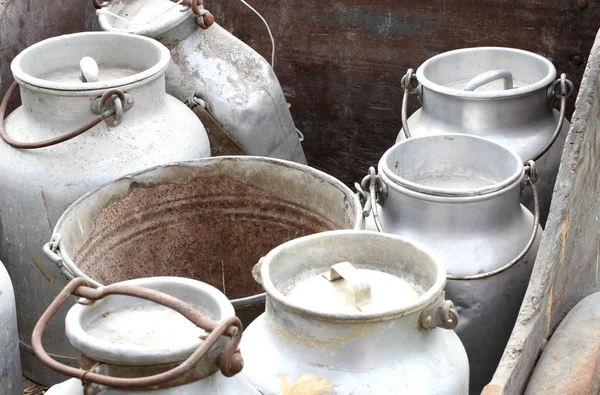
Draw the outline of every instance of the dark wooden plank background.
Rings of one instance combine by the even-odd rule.
[[[304,147],[310,164],[335,176],[348,183],[360,180],[370,165],[376,165],[383,152],[392,145],[401,126],[400,114],[401,92],[399,81],[409,67],[417,68],[427,58],[451,49],[476,46],[508,46],[532,51],[547,57],[578,86],[585,64],[576,62],[575,56],[582,56],[583,63],[592,46],[596,32],[600,25],[600,2],[591,0],[585,9],[579,9],[576,0],[423,0],[415,1],[393,0],[322,0],[318,1],[264,0],[247,0],[268,20],[276,41],[276,59],[275,70],[286,94],[297,126],[305,135]],[[215,15],[215,20],[269,59],[270,43],[264,24],[237,0],[205,0],[205,7]],[[575,95],[570,100],[570,113],[572,112]]]
[[[270,24],[276,41],[276,72],[292,106],[291,110],[298,127],[306,136],[304,147],[310,164],[335,176],[349,184],[360,179],[394,141],[400,126],[400,79],[408,67],[416,68],[426,59],[441,52],[462,47],[491,45],[521,48],[542,54],[554,62],[559,72],[566,72],[577,87],[584,69],[585,58],[590,51],[596,31],[600,25],[600,2],[593,0],[584,8],[579,8],[577,0],[373,0],[369,1],[349,0],[292,1],[288,0],[249,0],[263,15]],[[5,92],[12,79],[9,64],[19,51],[38,41],[51,36],[96,28],[94,10],[89,1],[56,0],[51,2],[24,0],[3,0],[0,4],[0,92]],[[270,43],[264,24],[238,0],[205,0],[206,8],[213,12],[218,22],[266,57],[270,58]]]

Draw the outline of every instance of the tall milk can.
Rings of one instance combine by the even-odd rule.
[[[203,1],[192,0],[179,3],[167,0],[95,2],[100,25],[104,30],[125,32],[147,36],[158,40],[170,49],[173,60],[166,73],[167,92],[187,103],[202,120],[209,132],[213,155],[234,155],[245,154],[278,158],[306,164],[306,160],[297,129],[296,129],[281,87],[272,68],[261,55],[214,22],[214,17],[202,6]]]
[[[22,395],[22,389],[21,366],[20,364],[16,309],[15,302],[15,297],[12,285],[11,280],[2,262],[0,262],[0,350],[3,350],[0,354],[0,393],[6,395]]]
[[[62,378],[39,363],[32,354],[30,336],[36,321],[64,283],[59,269],[43,255],[41,247],[48,240],[59,217],[69,205],[86,192],[127,173],[164,163],[210,156],[210,150],[206,132],[197,117],[181,102],[165,93],[164,74],[171,58],[166,47],[151,39],[127,34],[96,32],[60,36],[42,41],[22,51],[11,63],[13,75],[20,88],[22,104],[0,124],[0,256],[12,278],[17,298],[19,331],[24,374],[34,381],[46,385],[54,383]],[[64,331],[61,318],[48,329],[48,350],[63,362],[76,364],[76,360],[63,336]],[[0,105],[0,119],[3,119],[10,94],[16,86],[14,82]]]
[[[241,346],[245,361],[244,374],[252,385],[266,395],[294,393],[294,389],[304,388],[306,393],[369,395],[416,394],[467,394],[469,367],[464,347],[452,329],[459,320],[451,301],[444,299],[446,271],[442,263],[427,249],[397,236],[366,231],[339,230],[308,236],[287,242],[269,252],[255,267],[255,276],[263,285],[267,295],[266,311],[245,330]]]
[[[96,287],[130,279],[149,276],[173,276],[193,278],[215,286],[231,299],[237,313],[245,325],[264,311],[264,294],[261,286],[254,281],[252,268],[259,258],[281,243],[305,235],[336,229],[359,229],[363,226],[361,206],[357,196],[339,180],[308,166],[277,159],[247,156],[215,157],[160,166],[121,178],[81,198],[67,209],[56,225],[52,239],[44,248],[49,257],[59,265],[68,278],[83,277]]]
[[[36,355],[51,368],[74,378],[50,388],[46,395],[134,395],[139,394],[174,395],[219,394],[260,395],[240,373],[244,363],[238,349],[243,327],[227,298],[215,288],[195,280],[173,277],[153,277],[122,282],[98,289],[91,288],[83,278],[76,279],[69,283],[40,319],[33,332],[33,345]],[[73,294],[79,297],[78,303],[70,309],[66,317],[66,335],[72,345],[77,349],[80,368],[64,365],[55,360],[45,351],[42,336],[45,328],[61,306]]]
[[[563,146],[570,124],[565,118],[567,97],[573,92],[573,86],[564,74],[556,80],[556,69],[548,59],[533,53],[512,48],[492,47],[458,49],[440,54],[425,61],[414,74],[411,69],[401,82],[405,92],[402,105],[403,128],[398,137],[398,142],[408,136],[421,136],[450,133],[465,133],[489,138],[515,151],[525,164],[528,160],[534,160],[543,177],[538,184],[541,220],[543,226],[547,218]],[[422,106],[407,120],[407,106],[410,91],[416,95]],[[523,197],[523,203],[533,212],[533,196],[528,190]],[[556,102],[560,102],[560,112],[554,109]]]
[[[537,198],[535,162],[531,161],[525,167],[517,155],[503,146],[488,139],[462,134],[448,134],[433,136],[413,137],[396,144],[385,153],[379,163],[378,176],[372,168],[362,185],[377,202],[372,206],[377,226],[381,230],[414,240],[431,248],[444,262],[448,271],[447,295],[455,304],[461,319],[456,331],[465,346],[469,359],[471,372],[470,393],[478,393],[490,381],[511,333],[527,287],[541,238],[541,228],[539,224],[539,203],[535,200],[536,215],[532,215],[519,201],[522,186],[529,186]]]

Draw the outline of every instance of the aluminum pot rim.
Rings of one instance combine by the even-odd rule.
[[[520,158],[516,153],[500,144],[490,139],[474,135],[458,133],[451,133],[453,134],[432,135],[413,137],[401,141],[395,144],[385,152],[379,162],[378,167],[379,173],[386,185],[393,188],[408,192],[407,194],[427,200],[438,201],[451,201],[461,202],[485,200],[498,195],[520,183],[524,176],[524,167]],[[395,174],[386,164],[389,156],[392,155],[399,146],[409,144],[412,142],[427,139],[439,139],[437,138],[467,139],[478,140],[504,151],[513,158],[517,166],[515,171],[507,178],[500,182],[485,187],[457,189],[452,190],[448,189],[432,187],[422,184],[410,181],[402,177]]]
[[[190,18],[195,16],[190,8],[184,12],[179,11],[174,13],[175,17],[161,23],[151,24],[145,28],[121,29],[115,28],[112,23],[110,23],[108,19],[109,15],[102,12],[105,9],[111,12],[111,8],[115,6],[112,3],[102,9],[96,11],[101,28],[105,31],[110,32],[118,32],[145,36],[155,38],[160,36],[180,25]],[[174,2],[174,6],[179,5]],[[126,3],[124,7],[128,7]]]
[[[171,56],[169,50],[162,44],[157,41],[150,38],[126,33],[114,32],[80,32],[76,33],[52,37],[38,42],[26,48],[15,57],[11,63],[11,69],[14,79],[21,85],[33,90],[55,93],[58,91],[71,92],[75,93],[78,92],[88,94],[93,91],[101,91],[110,88],[121,87],[137,83],[158,77],[164,74],[171,60]],[[28,56],[31,52],[39,50],[50,43],[57,42],[67,39],[75,39],[88,40],[99,36],[112,37],[120,37],[125,40],[139,41],[139,42],[157,49],[159,56],[159,60],[152,66],[138,73],[126,77],[113,79],[108,81],[91,82],[87,83],[81,82],[60,82],[41,79],[33,76],[23,70],[21,66],[24,57]]]
[[[507,47],[471,47],[458,49],[441,53],[428,59],[418,67],[416,74],[418,81],[423,87],[435,92],[456,98],[467,99],[507,99],[522,96],[542,89],[546,89],[556,78],[556,69],[550,60],[540,55],[532,52],[519,49]],[[427,67],[431,67],[432,63],[435,63],[446,57],[462,53],[477,52],[482,52],[485,51],[499,51],[527,56],[535,59],[547,67],[547,72],[544,78],[532,84],[509,90],[487,91],[467,91],[449,88],[438,84],[432,81],[425,76]]]
[[[114,184],[121,181],[126,181],[130,183],[138,182],[140,177],[164,168],[173,167],[204,167],[227,161],[246,162],[254,161],[265,162],[274,165],[289,167],[308,172],[319,177],[326,182],[335,185],[349,196],[353,196],[354,211],[355,229],[360,229],[364,226],[361,204],[357,195],[338,179],[324,172],[309,166],[286,160],[259,156],[219,156],[167,163],[152,167],[120,177],[84,194],[67,208],[60,217],[54,228],[52,238],[62,235],[61,230],[64,223],[75,209],[91,196],[109,188]],[[84,278],[93,287],[99,287],[103,285],[83,272],[75,263],[68,251],[61,249],[60,253],[63,264],[74,276]],[[260,302],[265,300],[264,292],[259,294],[229,300],[236,307],[248,306],[253,300]]]
[[[184,343],[179,348],[175,349],[165,347],[128,345],[124,346],[91,335],[83,329],[83,321],[90,312],[90,309],[101,309],[103,304],[99,301],[89,306],[76,304],[69,309],[65,319],[65,332],[71,344],[86,356],[104,362],[128,365],[155,365],[179,362],[185,359],[195,351],[201,342],[197,339]],[[218,321],[235,316],[235,311],[227,297],[214,287],[210,285],[197,280],[187,278],[170,276],[159,276],[133,279],[119,282],[119,284],[137,285],[153,289],[166,285],[179,286],[184,285],[195,290],[205,298],[210,298],[218,308],[218,312],[211,311],[221,315],[213,318]],[[220,341],[213,348],[223,347],[224,341]],[[123,352],[125,347],[128,352]],[[104,300],[113,296],[107,296]],[[197,306],[201,309],[205,306]]]
[[[374,322],[399,318],[422,310],[436,301],[443,292],[446,282],[446,269],[440,258],[429,247],[405,237],[393,234],[364,230],[335,230],[310,235],[291,240],[276,247],[265,256],[260,269],[262,284],[265,290],[266,298],[288,310],[323,321],[347,323],[360,322]],[[269,267],[274,256],[278,255],[281,251],[295,244],[301,244],[317,239],[342,237],[346,235],[359,235],[366,238],[383,238],[408,245],[429,257],[437,269],[437,275],[434,284],[417,298],[411,302],[399,307],[376,312],[354,313],[330,313],[317,311],[304,307],[300,304],[290,300],[275,287],[269,275]]]

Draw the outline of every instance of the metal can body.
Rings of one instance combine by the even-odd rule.
[[[449,276],[471,276],[496,271],[525,251],[523,258],[503,272],[480,279],[459,279],[450,277],[446,286],[447,295],[455,304],[461,319],[456,331],[468,352],[471,370],[471,393],[478,393],[491,378],[508,340],[526,290],[541,238],[541,228],[536,224],[538,230],[533,233],[534,215],[519,203],[520,191],[525,174],[518,156],[490,140],[470,136],[454,135],[414,137],[397,144],[385,153],[379,163],[379,178],[387,188],[380,207],[381,224],[384,231],[402,236],[430,247],[445,263]]]
[[[205,29],[200,29],[197,23],[198,18],[190,9],[186,11],[164,2],[135,2],[130,4],[116,3],[106,6],[99,13],[99,21],[102,28],[108,31],[123,31],[155,38],[168,47],[172,55],[172,62],[166,73],[167,92],[191,106],[201,105],[207,109],[227,132],[237,140],[249,155],[272,157],[307,164],[301,143],[281,87],[272,68],[260,54],[215,23]],[[140,25],[135,23],[138,19],[147,19],[147,15],[159,15],[155,22]],[[210,141],[215,155],[219,155],[220,142]],[[115,15],[130,21],[126,22]]]
[[[409,129],[412,136],[424,136],[442,134],[464,133],[492,139],[517,153],[524,163],[535,156],[550,140],[559,122],[559,112],[553,108],[556,101],[556,70],[550,61],[534,53],[510,48],[483,47],[461,49],[440,54],[424,62],[415,73],[419,82],[417,94],[422,106],[408,120]],[[547,217],[562,150],[570,124],[568,120],[564,120],[560,133],[552,147],[535,163],[543,176],[538,183],[540,198],[541,221],[544,225]],[[514,88],[503,90],[499,79],[476,90],[463,90],[471,78],[493,69],[509,70],[514,80]],[[522,201],[529,209],[533,211],[533,197],[527,190]],[[406,138],[402,130],[398,135],[397,142]]]
[[[16,149],[0,140],[0,220],[1,224],[0,255],[13,279],[17,297],[19,327],[24,375],[36,382],[47,385],[57,382],[59,377],[41,365],[31,353],[30,338],[33,326],[43,311],[43,305],[51,302],[64,280],[56,265],[44,256],[41,247],[49,239],[53,227],[64,210],[83,194],[109,181],[128,173],[167,162],[210,156],[210,150],[205,130],[194,114],[180,102],[164,92],[164,73],[169,61],[168,50],[156,42],[135,36],[115,33],[82,33],[49,39],[25,50],[13,63],[13,72],[21,87],[22,104],[5,119],[5,130],[12,138],[28,142],[53,138],[81,125],[94,116],[90,105],[110,87],[112,81],[93,83],[88,91],[80,84],[71,90],[42,81],[38,87],[29,75],[34,72],[31,63],[35,57],[38,65],[44,65],[44,54],[53,58],[47,65],[50,73],[60,69],[60,59],[76,68],[80,57],[97,51],[100,67],[111,58],[109,51],[125,56],[126,52],[146,51],[148,64],[140,55],[141,75],[128,77],[118,88],[132,97],[133,105],[124,114],[118,127],[103,121],[82,134],[68,141],[36,150]],[[48,349],[65,362],[76,363],[75,356],[68,353],[68,344],[63,341],[63,324],[56,324],[49,330],[48,337],[56,340]]]
[[[410,393],[435,394],[466,394],[468,390],[468,363],[463,346],[453,331],[439,328],[420,329],[424,309],[441,296],[445,280],[444,266],[436,266],[436,259],[418,245],[395,236],[362,231],[333,231],[305,237],[288,242],[271,251],[259,264],[260,279],[267,293],[267,311],[246,329],[240,348],[245,359],[244,375],[263,394],[285,393],[286,386],[292,387],[301,382],[308,389],[328,384],[334,394],[387,394]],[[292,300],[287,291],[310,276],[325,271],[331,265],[346,260],[357,268],[375,270],[404,277],[415,283],[422,293],[417,300],[391,300],[387,311],[364,310],[356,313],[321,312],[318,307],[306,307],[301,299]],[[380,291],[372,284],[371,296]]]
[[[82,368],[105,376],[139,378],[163,373],[184,362],[208,336],[208,332],[187,322],[182,316],[155,303],[117,293],[86,306],[79,304],[72,307],[66,317],[66,334],[73,347],[77,348]],[[161,384],[147,388],[129,389],[103,386],[91,380],[84,385],[78,378],[71,379],[50,388],[47,394],[66,395],[80,395],[91,393],[102,395],[118,395],[155,394],[160,395],[225,394],[260,395],[239,372],[228,378],[219,369],[219,359],[231,342],[229,337],[221,336],[199,361],[187,372]],[[219,323],[234,316],[234,309],[224,295],[211,286],[194,280],[174,277],[154,277],[121,282],[118,286],[137,286],[153,290],[178,299],[197,311],[206,319]],[[206,335],[203,340],[197,337],[198,333]],[[164,323],[172,319],[176,324]]]
[[[20,362],[15,297],[10,277],[1,261],[0,263],[0,350],[3,350],[0,354],[0,393],[8,395],[18,395],[22,394],[22,389],[21,366]]]

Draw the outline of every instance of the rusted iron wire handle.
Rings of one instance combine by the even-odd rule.
[[[529,239],[525,247],[518,256],[503,266],[497,269],[484,273],[473,275],[466,275],[464,276],[447,274],[447,279],[452,280],[476,280],[488,278],[501,273],[511,268],[525,257],[532,247],[536,239],[539,225],[539,220],[540,214],[538,193],[536,188],[537,174],[534,161],[528,161],[526,170],[527,174],[527,178],[526,182],[531,188],[534,199],[534,215],[533,228]]]
[[[93,118],[85,124],[71,132],[55,138],[39,142],[20,142],[13,139],[7,134],[4,126],[5,114],[9,99],[18,85],[16,82],[13,82],[0,103],[0,137],[9,145],[15,148],[22,149],[38,149],[58,144],[71,139],[87,131],[109,117],[116,114],[116,105]],[[120,89],[110,89],[102,94],[98,108],[104,108],[109,100],[116,96],[120,99],[122,104],[125,105],[125,95]]]
[[[225,348],[218,360],[219,368],[225,376],[230,377],[240,372],[243,367],[243,360],[237,349],[241,340],[242,324],[238,317],[231,317],[219,322],[206,318],[190,305],[169,295],[150,289],[142,287],[122,284],[116,284],[95,289],[90,287],[86,279],[78,278],[68,283],[40,318],[33,331],[32,338],[32,345],[34,353],[45,365],[62,374],[80,379],[84,382],[93,383],[115,388],[128,389],[138,389],[156,386],[172,380],[184,374],[193,368],[207,353],[219,339],[223,335],[231,337],[232,341]],[[95,301],[110,295],[123,295],[135,297],[154,302],[170,308],[178,312],[199,327],[209,332],[208,336],[192,354],[183,362],[171,370],[155,375],[137,378],[124,378],[107,376],[65,365],[53,359],[47,354],[42,345],[42,335],[47,326],[59,309],[72,294],[84,298],[88,301]]]

